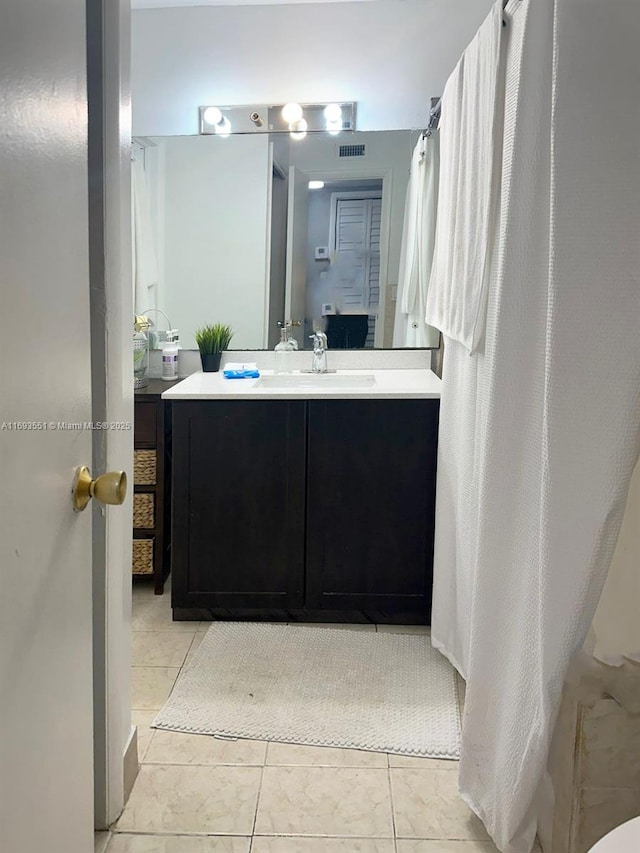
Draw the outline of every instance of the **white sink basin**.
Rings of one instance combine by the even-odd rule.
[[[294,373],[286,374],[263,375],[257,381],[254,387],[279,389],[290,388],[364,388],[373,387],[376,383],[374,374],[324,373]]]

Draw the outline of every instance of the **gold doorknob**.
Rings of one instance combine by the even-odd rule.
[[[93,480],[89,470],[86,466],[76,468],[72,490],[72,502],[74,511],[79,512],[84,510],[93,496],[101,503],[112,505],[120,505],[124,503],[127,489],[127,479],[125,471],[115,471],[104,474]]]

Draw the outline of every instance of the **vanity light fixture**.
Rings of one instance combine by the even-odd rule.
[[[216,124],[215,129],[215,134],[220,136],[224,138],[228,137],[232,131],[231,124],[229,120],[226,116],[223,116],[221,121]]]
[[[340,121],[342,116],[342,108],[338,103],[333,103],[327,105],[324,110],[324,116],[327,121],[327,123]]]
[[[326,129],[329,134],[336,135],[343,129],[342,114],[342,108],[338,103],[333,103],[326,106],[323,112],[326,123]]]
[[[221,110],[218,107],[212,106],[204,109],[202,117],[205,122],[210,125],[214,126],[221,122],[223,117]]]
[[[199,133],[205,135],[214,135],[227,136],[231,134],[280,133],[291,133],[293,139],[302,139],[306,133],[328,132],[332,134],[343,132],[355,131],[356,104],[352,102],[299,103],[291,101],[285,104],[258,104],[226,106],[204,105],[199,107]]]
[[[290,125],[295,125],[303,119],[303,109],[301,105],[295,102],[290,102],[283,107],[281,112],[283,120]]]
[[[290,137],[295,140],[300,140],[305,138],[307,134],[308,125],[307,121],[303,118],[294,123],[290,125],[291,132],[290,133]]]
[[[223,137],[228,137],[231,133],[231,124],[228,117],[224,115],[221,109],[215,106],[209,106],[211,107],[201,108],[201,133],[212,132]],[[209,130],[203,130],[204,126]]]

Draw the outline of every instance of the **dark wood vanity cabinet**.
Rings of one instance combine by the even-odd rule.
[[[379,614],[417,613],[426,614],[430,609],[432,578],[438,400],[346,400],[310,402],[308,411],[306,603],[312,609],[374,611]]]
[[[303,606],[304,557],[306,411],[304,401],[252,401],[227,401],[178,402],[174,404],[174,435],[173,546],[173,607],[211,607],[222,615],[240,609],[295,609]]]
[[[431,600],[438,400],[347,400],[175,401],[173,408],[173,447],[172,602],[175,618],[200,619],[216,618],[309,621],[429,623]]]

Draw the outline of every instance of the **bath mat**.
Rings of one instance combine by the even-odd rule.
[[[432,648],[428,635],[378,633],[337,628],[229,622],[212,623],[189,667],[183,670],[168,701],[152,723],[153,727],[174,731],[299,744],[348,748],[436,758],[459,758],[460,722],[455,671],[444,657]]]

